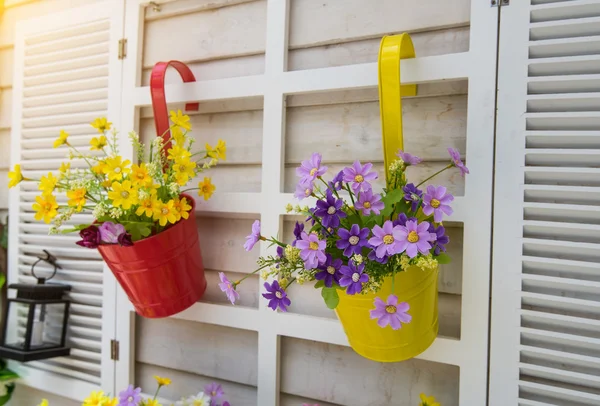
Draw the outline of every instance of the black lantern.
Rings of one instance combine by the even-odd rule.
[[[5,324],[4,332],[0,349],[0,357],[11,359],[24,362],[69,355],[70,349],[66,347],[67,325],[70,301],[63,298],[65,292],[71,289],[70,285],[45,283],[53,278],[60,267],[56,262],[56,258],[44,249],[45,256],[38,259],[32,266],[31,273],[37,280],[37,284],[18,283],[9,285],[8,289],[17,289],[16,298],[9,298],[4,316]],[[53,266],[53,272],[47,279],[36,276],[34,268],[41,260]],[[9,324],[13,327],[8,331]]]

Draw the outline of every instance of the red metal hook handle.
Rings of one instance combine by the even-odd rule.
[[[169,114],[168,114],[165,91],[165,77],[167,69],[170,66],[176,69],[185,83],[196,81],[195,76],[187,65],[181,62],[175,60],[167,62],[160,62],[156,63],[151,72],[150,85],[153,110],[157,136],[162,136],[165,142],[164,149],[165,153],[170,147]],[[186,111],[199,111],[199,103],[195,103],[188,103],[184,106]]]

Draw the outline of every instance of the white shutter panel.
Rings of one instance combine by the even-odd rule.
[[[18,26],[15,44],[15,67],[11,164],[20,163],[25,176],[39,178],[51,171],[57,174],[61,162],[66,161],[67,147],[53,149],[53,143],[62,128],[70,133],[69,142],[83,152],[89,151],[89,142],[96,134],[90,123],[96,117],[107,116],[119,129],[121,64],[118,58],[118,41],[122,34],[123,4],[119,2],[104,2],[23,22]],[[47,391],[81,400],[91,391],[100,386],[107,391],[114,391],[114,362],[110,360],[110,341],[114,336],[115,282],[110,272],[103,272],[104,264],[97,251],[82,248],[75,245],[78,235],[48,235],[49,225],[34,220],[34,213],[31,206],[39,192],[35,184],[22,183],[20,187],[10,191],[9,282],[32,282],[31,265],[44,248],[54,255],[63,269],[59,271],[53,281],[71,284],[71,315],[69,319],[68,342],[72,349],[70,356],[29,363],[19,367],[23,373],[26,384]],[[90,222],[93,216],[77,214],[69,222],[75,224]],[[85,161],[74,160],[71,167],[85,167]],[[67,202],[63,193],[58,202]],[[9,326],[19,332],[21,326]]]
[[[533,0],[512,2],[501,10],[493,270],[491,384],[490,401],[491,406],[523,405],[530,406],[579,406],[600,404],[600,249],[600,0]]]

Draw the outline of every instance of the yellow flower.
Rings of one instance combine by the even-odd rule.
[[[78,188],[80,189],[71,190],[67,192],[67,197],[71,200],[68,200],[68,205],[72,207],[76,207],[77,212],[81,211],[86,202],[86,198],[85,198],[87,191],[85,188]]]
[[[112,183],[110,180],[105,180],[101,182],[101,185],[105,188],[110,188],[110,187]]]
[[[191,128],[190,119],[188,115],[184,115],[181,110],[177,110],[177,112],[171,111],[170,112],[170,118],[173,123],[177,126],[179,126],[189,131]]]
[[[42,176],[39,183],[38,188],[40,190],[45,194],[49,194],[53,192],[55,188],[58,181],[58,179],[50,172],[49,171],[47,176]]]
[[[8,176],[9,180],[8,187],[11,188],[17,185],[22,181],[25,180],[29,180],[23,176],[21,172],[21,168],[19,164],[15,164],[14,167],[13,171],[9,171]]]
[[[158,201],[154,208],[154,219],[158,221],[161,226],[165,226],[168,222],[173,224],[177,222],[176,211],[174,207],[174,201],[170,200],[169,202],[165,203]],[[158,383],[159,378],[159,377],[154,376]],[[168,379],[166,380],[170,383]]]
[[[183,147],[179,145],[175,145],[171,147],[173,148],[168,149],[168,159],[171,160],[189,159],[191,157],[191,153],[186,149]]]
[[[107,145],[107,141],[106,137],[103,135],[99,137],[93,137],[90,141],[90,146],[91,144],[90,150],[101,150]]]
[[[173,170],[175,171],[175,176],[179,185],[182,186],[186,184],[191,177],[192,179],[195,175],[196,162],[188,160],[190,158],[185,158],[176,160],[173,166]]]
[[[83,406],[103,406],[103,403],[106,397],[105,396],[103,391],[93,391],[88,398],[85,399],[82,405]]]
[[[97,129],[97,131],[101,134],[103,134],[111,128],[112,122],[108,122],[106,118],[102,117],[103,118],[97,118],[91,123],[90,123],[93,128]]]
[[[58,207],[55,196],[48,194],[44,194],[36,197],[36,203],[33,204],[32,207],[36,212],[35,217],[36,220],[42,220],[42,218],[45,223],[49,224],[51,221],[58,213],[57,211]]]
[[[207,151],[207,155],[212,158],[224,160],[226,160],[226,142],[222,140],[218,140],[217,144],[214,148],[207,143],[205,147]]]
[[[117,406],[119,402],[119,399],[117,398],[104,397],[102,400],[101,406]]]
[[[436,402],[435,398],[432,396],[427,397],[424,393],[422,393],[420,394],[421,404],[418,406],[441,406],[440,403]]]
[[[146,403],[144,404],[147,406],[163,406],[156,400],[152,399],[148,399]]]
[[[67,139],[69,135],[66,131],[62,130],[61,129],[59,136],[54,142],[53,147],[56,148],[64,144],[68,144]]]
[[[184,146],[185,142],[185,136],[181,130],[181,128],[177,126],[176,126],[171,129],[171,135],[176,144],[180,146]]]
[[[149,198],[143,200],[139,202],[139,206],[137,209],[135,214],[139,216],[144,215],[147,217],[152,218],[154,214],[155,209],[157,209],[157,205],[160,204],[155,195],[156,191],[157,190],[153,189]]]
[[[106,164],[104,160],[98,160],[98,163],[90,169],[95,173],[95,174],[100,175],[104,173],[104,170],[106,166]]]
[[[131,170],[128,166],[131,162],[128,160],[122,161],[122,158],[119,156],[114,156],[116,157],[107,158],[104,165],[102,169],[104,173],[108,175],[109,180],[122,180],[124,174],[128,174]]]
[[[157,382],[159,386],[167,386],[171,384],[171,380],[168,378],[162,377],[155,375],[154,377]]]
[[[199,190],[198,193],[199,196],[203,196],[205,201],[209,199],[215,191],[216,187],[215,185],[211,183],[211,178],[205,176],[203,181],[199,182],[198,187]]]
[[[188,219],[189,217],[189,212],[192,208],[192,206],[188,205],[187,200],[184,196],[180,199],[175,199],[174,202],[174,207],[177,214],[176,215],[178,222],[181,218]]]
[[[130,209],[132,205],[137,204],[138,200],[137,195],[137,188],[135,188],[129,180],[126,180],[121,183],[113,182],[111,186],[112,190],[108,192],[108,198],[112,200],[115,207],[120,207],[125,210]]]
[[[69,170],[70,170],[70,162],[66,162],[68,163],[61,163],[61,165],[59,169],[60,172],[64,174],[65,173]]]
[[[41,403],[37,406],[49,406],[48,400],[46,399],[42,399]]]
[[[129,176],[131,180],[134,185],[139,187],[146,186],[146,187],[152,185],[152,178],[150,177],[145,163],[141,163],[140,165],[132,165],[131,170],[131,175]]]

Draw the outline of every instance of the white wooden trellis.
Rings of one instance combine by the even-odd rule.
[[[462,79],[469,80],[466,160],[472,173],[466,179],[465,196],[456,198],[452,221],[464,223],[464,251],[461,335],[459,340],[441,337],[418,358],[460,366],[460,406],[485,405],[487,388],[487,357],[489,284],[493,145],[495,102],[496,49],[498,10],[483,1],[473,1],[471,8],[471,32],[470,51],[462,53],[420,58],[402,62],[402,82],[407,83],[423,83]],[[377,87],[377,62],[337,67],[286,72],[289,0],[268,0],[267,13],[265,71],[264,75],[203,81],[166,86],[167,102],[228,100],[251,97],[264,97],[262,188],[260,193],[216,193],[209,202],[202,202],[200,210],[215,213],[240,213],[260,215],[263,235],[281,234],[285,204],[295,201],[290,193],[282,193],[284,158],[286,95]],[[257,331],[259,348],[258,405],[277,405],[279,394],[279,336],[285,336],[347,346],[347,341],[341,325],[335,320],[292,314],[273,313],[264,303],[257,309],[200,303],[174,317],[181,319]],[[137,128],[140,108],[151,104],[149,87],[141,86],[141,62],[145,0],[127,1],[125,28],[129,54],[124,63],[122,128]],[[124,293],[118,295],[117,331],[121,352],[116,374],[116,382],[132,382],[134,378],[134,338],[132,309]],[[264,245],[260,253],[268,252]]]

